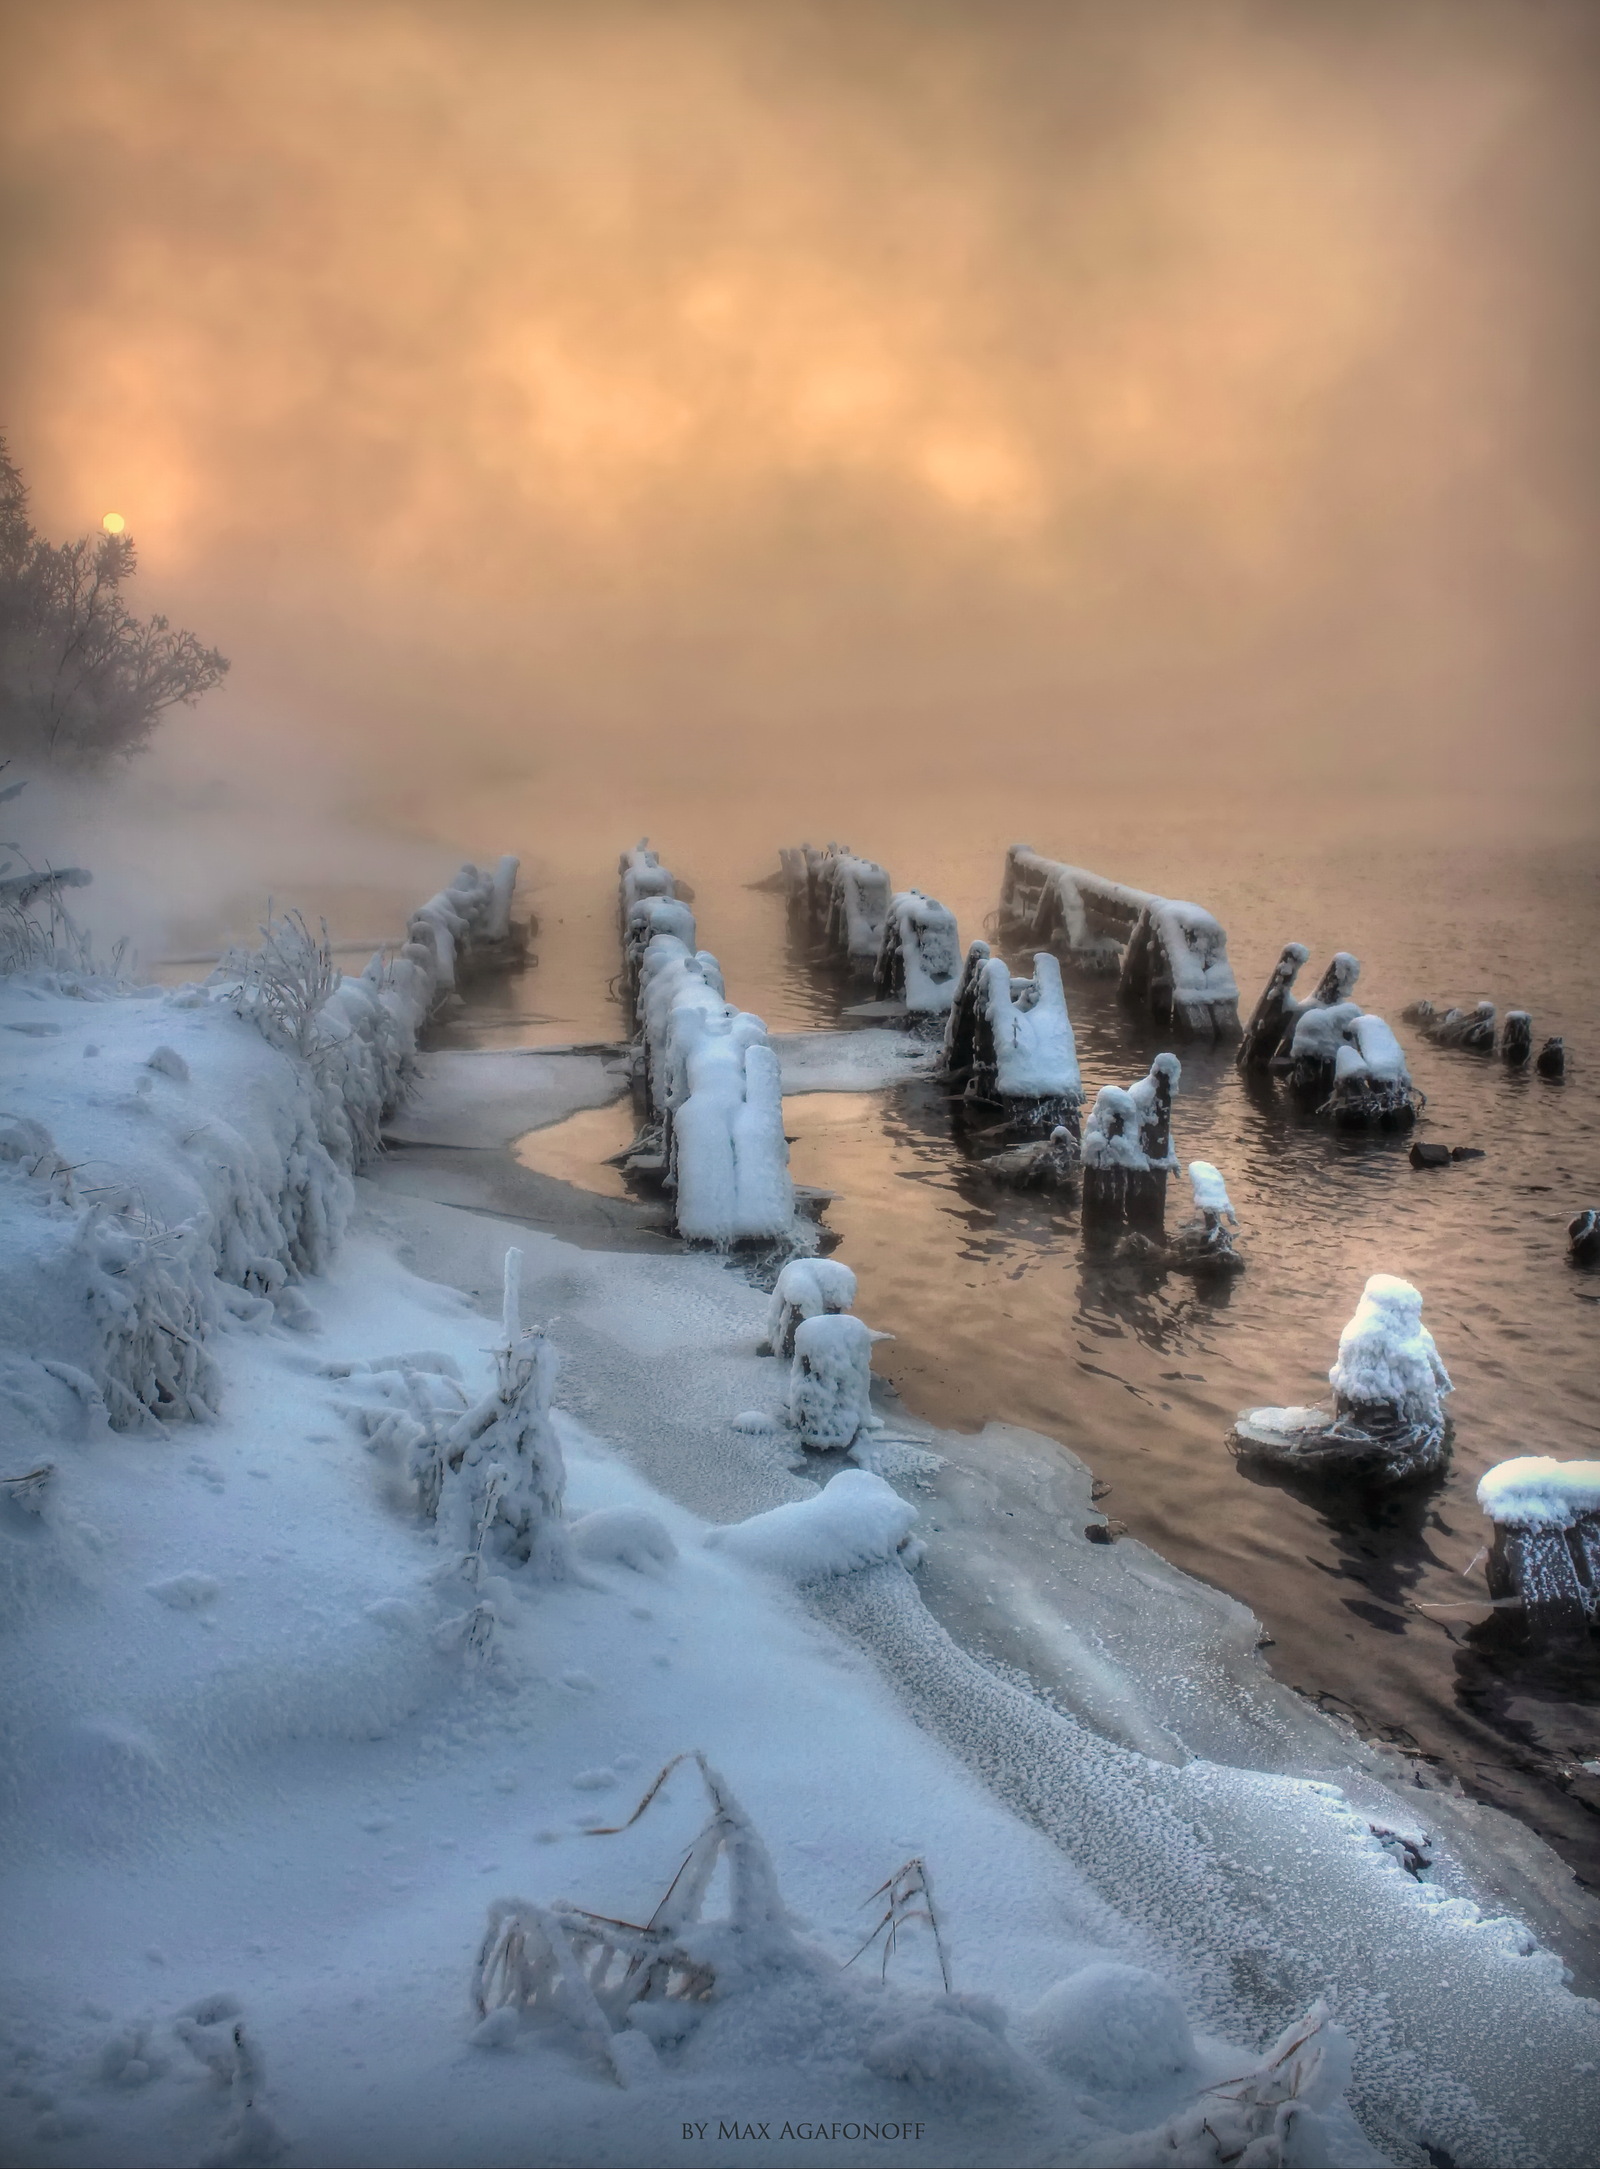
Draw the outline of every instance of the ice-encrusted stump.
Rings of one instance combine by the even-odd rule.
[[[993,956],[985,942],[971,946],[948,1020],[941,1060],[943,1082],[972,1101],[1002,1107],[1016,1130],[1044,1135],[1061,1126],[1076,1138],[1082,1094],[1074,1037],[1057,960],[1047,952],[1036,954],[1034,976],[1027,980],[1014,979],[1004,960]]]
[[[1211,913],[1196,904],[1165,898],[1120,884],[1083,869],[1047,859],[1022,844],[1008,850],[1000,900],[1001,924],[1029,940],[1065,949],[1078,963],[1118,973],[1122,993],[1176,1031],[1202,1040],[1229,1037],[1238,1031],[1238,990],[1228,958],[1225,931]]]
[[[1540,1639],[1573,1636],[1600,1622],[1600,1461],[1559,1462],[1547,1456],[1514,1457],[1491,1468],[1479,1482],[1476,1497],[1495,1530],[1486,1564],[1490,1593],[1497,1600],[1520,1599],[1528,1626]]]
[[[1440,1398],[1453,1389],[1430,1332],[1421,1322],[1422,1296],[1412,1285],[1392,1275],[1371,1275],[1355,1313],[1341,1335],[1337,1361],[1328,1374],[1333,1390],[1333,1407],[1258,1408],[1241,1412],[1228,1443],[1238,1457],[1325,1479],[1352,1477],[1393,1483],[1431,1474],[1443,1465],[1448,1449],[1448,1429]]]
[[[1084,1225],[1127,1225],[1158,1234],[1163,1223],[1167,1177],[1178,1165],[1171,1148],[1171,1104],[1180,1080],[1180,1064],[1169,1052],[1156,1056],[1148,1075],[1127,1089],[1107,1085],[1098,1093],[1082,1137]]]
[[[1546,1039],[1535,1061],[1536,1072],[1542,1077],[1557,1079],[1564,1077],[1565,1071],[1564,1039],[1560,1036],[1553,1036]]]
[[[789,1389],[789,1417],[803,1445],[814,1450],[841,1450],[852,1446],[863,1427],[875,1428],[870,1407],[871,1351],[875,1335],[858,1317],[842,1313],[813,1316],[796,1325]]]
[[[1286,943],[1247,1025],[1235,1060],[1240,1069],[1261,1069],[1288,1058],[1298,1020],[1310,1009],[1348,1003],[1362,966],[1348,951],[1335,953],[1311,997],[1303,999],[1294,994],[1294,984],[1310,953],[1301,942]]]
[[[899,1001],[913,1014],[944,1015],[950,1010],[961,975],[962,959],[955,915],[941,904],[915,890],[897,893],[891,901],[874,967],[873,985],[876,996]]]
[[[1586,1267],[1600,1264],[1600,1212],[1588,1207],[1576,1215],[1568,1224],[1568,1257],[1574,1265]]]
[[[780,1271],[771,1296],[767,1319],[766,1352],[788,1359],[794,1356],[796,1330],[803,1321],[819,1316],[840,1314],[852,1311],[858,1290],[854,1272],[840,1261],[817,1258],[798,1258],[790,1260]]]
[[[1061,1190],[1076,1186],[1081,1168],[1080,1140],[1067,1126],[1057,1125],[1047,1138],[1018,1144],[973,1162],[974,1170],[986,1178],[1018,1190]]]
[[[1356,959],[1343,952],[1334,957],[1312,1001],[1297,1004],[1285,985],[1278,999],[1282,1019],[1276,1051],[1263,1059],[1274,1073],[1287,1076],[1297,1094],[1316,1102],[1316,1111],[1344,1129],[1409,1129],[1426,1100],[1411,1082],[1403,1050],[1385,1020],[1364,1010],[1348,995],[1360,968]],[[1258,1016],[1271,1004],[1277,973],[1258,1006]],[[1261,1067],[1259,1049],[1271,1025],[1266,1018],[1253,1067]],[[1279,963],[1282,972],[1296,945],[1291,945]]]
[[[1524,1010],[1514,1009],[1507,1011],[1502,1026],[1499,1049],[1502,1060],[1513,1067],[1525,1065],[1532,1057],[1532,1021],[1530,1013]]]
[[[1235,1251],[1233,1231],[1238,1221],[1220,1172],[1213,1164],[1199,1160],[1189,1163],[1187,1171],[1197,1215],[1174,1232],[1168,1247],[1169,1262],[1178,1268],[1199,1273],[1228,1274],[1243,1270],[1244,1261]]]
[[[888,873],[876,863],[856,857],[845,848],[831,845],[819,854],[806,847],[808,909],[814,937],[834,959],[859,969],[872,968],[881,948],[892,899],[892,884]]]

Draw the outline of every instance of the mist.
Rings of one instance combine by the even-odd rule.
[[[143,835],[205,816],[227,867],[269,880],[314,837],[364,877],[456,849],[603,850],[677,817],[759,859],[788,832],[903,830],[935,802],[1073,854],[1079,809],[1192,805],[1197,824],[1578,833],[1595,818],[1593,591],[1597,17],[1585,5],[1029,6],[600,5],[12,7],[6,17],[3,418],[46,533],[78,532],[118,509],[142,550],[136,599],[219,643],[235,664],[225,689],[170,725],[135,779]]]

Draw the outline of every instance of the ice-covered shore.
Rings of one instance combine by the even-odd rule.
[[[12,1121],[38,1124],[3,1170],[9,1255],[28,1234],[61,1283],[14,1272],[2,1333],[9,1398],[3,1476],[52,1465],[39,1497],[3,1508],[5,1881],[0,2138],[17,2162],[323,2161],[336,2162],[864,2161],[890,2145],[938,2162],[1219,2161],[1208,2136],[1240,2108],[1227,2089],[1321,1996],[1355,2046],[1348,2121],[1334,2052],[1289,2115],[1267,2101],[1260,2161],[1574,2163],[1596,2159],[1600,2019],[1524,1929],[1474,1902],[1447,1842],[1425,1882],[1402,1867],[1411,1802],[1391,1802],[1330,1730],[1319,1777],[1265,1678],[1251,1684],[1247,1616],[1127,1544],[1039,1558],[1037,1630],[1072,1693],[1058,1709],[963,1652],[931,1615],[896,1551],[897,1507],[838,1573],[796,1585],[791,1540],[707,1543],[708,1528],[820,1496],[778,1437],[736,1431],[731,1417],[773,1391],[761,1293],[709,1258],[603,1254],[328,1166],[329,1241],[296,1256],[286,1229],[244,1304],[194,1273],[196,1407],[147,1426],[94,1398],[95,1341],[50,1292],[71,1291],[60,1242],[91,1194],[138,1193],[138,1237],[207,1249],[219,1154],[270,1203],[292,1185],[317,1123],[297,1064],[224,1009],[151,994],[92,1000],[10,982],[0,987]],[[560,2020],[478,2028],[467,1994],[487,1902],[506,1893],[647,1921],[704,1815],[686,1774],[621,1837],[585,1834],[624,1819],[659,1766],[683,1748],[704,1749],[765,1838],[794,1927],[763,1943],[722,1940],[717,1993],[673,2034],[636,2028],[622,2087]],[[503,1573],[483,1593],[493,1621],[474,1647],[448,1560],[383,1447],[403,1365],[482,1391],[506,1245],[525,1248],[524,1307],[559,1347],[568,1516],[611,1513],[563,1583]],[[879,1915],[862,1902],[910,1858],[927,1862],[956,1990],[946,1997],[925,1928],[906,1930],[882,1985],[878,1950],[841,1971]],[[226,2089],[190,2044],[199,1999],[236,1998],[260,2070]],[[899,1480],[927,1530],[1002,1472],[922,1434],[948,1465]],[[593,1068],[547,1081],[556,1105],[589,1104],[608,1088]],[[669,1543],[604,1543],[648,1514]],[[864,2123],[920,2136],[863,2141]]]

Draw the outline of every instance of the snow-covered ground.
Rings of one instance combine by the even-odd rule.
[[[0,1505],[4,1778],[0,2157],[21,2164],[317,2163],[1142,2162],[1249,2162],[1581,2163],[1600,2156],[1600,2018],[1524,1928],[1473,1901],[1471,1863],[1438,1842],[1424,1881],[1401,1865],[1418,1818],[1331,1729],[1294,1719],[1249,1651],[1249,1616],[1128,1543],[1105,1548],[1041,1517],[1032,1564],[984,1547],[981,1503],[1015,1481],[1088,1486],[1069,1458],[1017,1437],[951,1442],[889,1415],[873,1475],[808,1466],[785,1433],[736,1427],[736,1415],[782,1404],[786,1367],[759,1355],[767,1298],[716,1258],[600,1252],[320,1163],[305,1069],[220,1003],[152,993],[98,1000],[0,982],[12,1151],[0,1173],[7,1307],[0,1318],[1,1478],[51,1466],[41,1488]],[[523,1308],[563,1355],[556,1395],[573,1558],[565,1579],[509,1567],[471,1591],[390,1447],[411,1364],[476,1396],[491,1384],[503,1258],[524,1250]],[[644,2007],[603,2054],[566,2007],[478,2016],[471,1983],[492,1900],[648,1922],[709,1812],[692,1762],[617,1836],[659,1768],[699,1749],[763,1838],[788,1918],[750,1913],[720,1874],[686,1939],[716,1979],[705,1999]],[[188,1259],[194,1392],[210,1416],[112,1429],[93,1385],[106,1331],[73,1310],[166,1283],[147,1260]],[[485,1146],[618,1088],[597,1057],[434,1057],[408,1122],[428,1140]],[[933,1618],[898,1545],[921,1534],[944,1596],[1006,1577],[1038,1593],[1033,1633],[1067,1687],[1054,1704],[968,1655]],[[925,1922],[851,1960],[887,1906],[880,1888],[918,1859],[932,1888],[952,1993]],[[1275,2039],[1325,1996],[1334,2016],[1273,2075],[1256,2072]],[[255,1266],[215,1241],[217,1215],[241,1197],[257,1212]],[[329,1208],[314,1257],[283,1206],[310,1183]],[[786,1087],[833,1081],[783,1046]]]

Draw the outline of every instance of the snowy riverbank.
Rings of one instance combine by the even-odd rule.
[[[31,1124],[4,1173],[6,1477],[52,1465],[41,1491],[6,1506],[5,2155],[20,2162],[322,2162],[866,2161],[884,2153],[937,2162],[1218,2160],[1195,2115],[1179,2151],[1119,2140],[1183,2114],[1325,1995],[1355,2044],[1350,2092],[1375,2154],[1340,2109],[1334,2052],[1264,2160],[1566,2162],[1594,2159],[1600,2019],[1524,1929],[1475,1903],[1471,1845],[1438,1844],[1421,1881],[1402,1865],[1415,1820],[1340,1736],[1293,1709],[1252,1658],[1249,1616],[1132,1546],[1039,1545],[1031,1633],[1063,1689],[1056,1709],[963,1652],[930,1614],[895,1549],[904,1511],[853,1520],[863,1565],[800,1585],[707,1528],[817,1496],[782,1435],[734,1429],[732,1416],[779,1399],[779,1367],[757,1356],[765,1298],[712,1257],[605,1253],[415,1193],[400,1155],[351,1183],[328,1159],[326,1244],[295,1258],[283,1198],[303,1195],[319,1117],[303,1067],[217,1001],[150,993],[89,1000],[13,980],[0,987],[12,1120]],[[484,1390],[505,1248],[525,1250],[524,1308],[559,1348],[568,1520],[614,1508],[652,1516],[671,1544],[580,1539],[567,1581],[496,1575],[487,1646],[471,1647],[449,1561],[378,1438],[404,1354]],[[706,1931],[713,1996],[622,2032],[609,2060],[561,2018],[479,2026],[468,1995],[487,1904],[502,1895],[647,1921],[707,1813],[692,1767],[622,1836],[585,1833],[625,1819],[662,1763],[702,1749],[762,1835],[793,1922]],[[199,1420],[110,1430],[71,1275],[102,1302],[175,1256],[193,1257],[188,1335]],[[985,1499],[1028,1462],[893,1422],[931,1594],[951,1619],[1015,1564],[978,1541]],[[420,1136],[475,1151],[620,1088],[595,1056],[438,1062],[407,1120]],[[907,1929],[880,1985],[880,1947],[842,1971],[882,1910],[863,1901],[911,1857],[928,1863],[957,1996],[946,1999],[926,1928]],[[259,2065],[223,2086],[173,2026],[212,1997],[235,1998]],[[219,1207],[237,1192],[262,1201],[254,1277],[211,1240]],[[227,2015],[188,2031],[227,2065]],[[1216,2093],[1200,2104],[1219,2127],[1239,2106]]]

